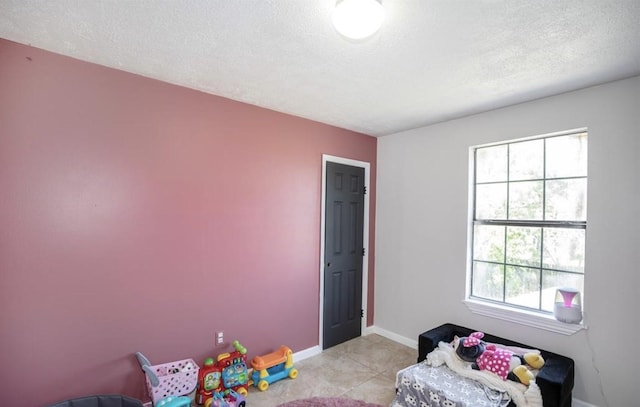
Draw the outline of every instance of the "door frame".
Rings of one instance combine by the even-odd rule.
[[[370,180],[370,163],[347,158],[323,154],[322,159],[321,207],[320,271],[319,314],[319,337],[318,341],[320,349],[324,349],[323,342],[324,300],[324,271],[325,241],[325,233],[326,221],[325,217],[326,205],[326,170],[327,162],[332,162],[362,168],[365,170],[364,181],[367,192],[364,197],[363,220],[363,247],[365,250],[365,256],[363,256],[362,271],[362,307],[364,316],[361,320],[361,331],[363,335],[367,327],[368,303],[368,273],[369,243],[369,210],[371,190],[369,186]]]

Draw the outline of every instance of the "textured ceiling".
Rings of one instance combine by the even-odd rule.
[[[84,60],[375,136],[386,135],[416,127],[640,74],[640,0],[382,0],[387,16],[382,28],[375,36],[363,42],[350,42],[335,32],[331,23],[332,0],[0,0],[0,37]]]

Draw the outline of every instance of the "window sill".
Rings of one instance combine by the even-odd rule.
[[[587,326],[582,323],[578,324],[570,324],[557,321],[553,316],[540,314],[533,312],[492,304],[467,299],[463,301],[472,313],[490,317],[524,325],[566,335],[571,335],[583,329],[587,329]]]

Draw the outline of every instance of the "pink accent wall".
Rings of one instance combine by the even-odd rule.
[[[318,344],[321,171],[322,153],[371,162],[371,205],[369,255],[369,282],[373,285],[376,153],[376,138],[84,62],[0,39],[0,345],[2,404],[15,407],[44,405],[62,399],[95,393],[122,393],[144,400],[144,379],[133,354],[141,350],[154,364],[193,357],[198,363],[230,348],[213,348],[214,331],[224,329],[226,340],[239,339],[249,350],[250,356],[271,351],[283,343],[298,352]],[[369,290],[369,325],[373,320],[373,286]]]

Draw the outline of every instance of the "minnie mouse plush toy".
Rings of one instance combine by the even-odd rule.
[[[518,355],[511,351],[506,349],[497,347],[495,344],[488,344],[482,340],[484,333],[480,332],[474,332],[467,337],[457,338],[454,344],[456,350],[456,354],[463,360],[472,363],[472,368],[478,370],[486,370],[496,374],[504,380],[512,380],[527,385],[535,378],[528,366],[538,369],[542,367],[544,363],[542,356],[534,352],[529,352],[522,355]]]

